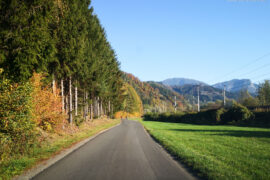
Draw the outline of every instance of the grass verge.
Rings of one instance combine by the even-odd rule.
[[[154,122],[148,121],[141,121],[144,126],[152,136],[164,146],[171,153],[179,158],[181,162],[190,167],[196,172],[199,177],[210,179],[270,179],[270,130],[262,128],[239,127],[231,126],[215,126],[195,125],[175,123]]]
[[[16,175],[18,175],[22,173],[26,170],[34,166],[40,162],[49,158],[65,149],[70,147],[74,144],[98,133],[101,131],[111,127],[120,123],[120,120],[99,119],[92,122],[88,122],[84,123],[75,131],[71,133],[67,133],[59,135],[57,134],[51,134],[43,135],[46,139],[42,144],[31,149],[31,152],[23,156],[18,157],[14,157],[8,161],[1,164],[0,169],[0,180],[10,179]]]

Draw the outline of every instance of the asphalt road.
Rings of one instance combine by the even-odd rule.
[[[32,179],[39,180],[83,180],[87,179],[96,180],[131,180],[182,179],[195,179],[176,162],[146,133],[141,124],[135,121],[123,120],[120,125],[98,136],[81,147],[36,176]]]

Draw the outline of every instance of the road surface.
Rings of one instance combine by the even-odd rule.
[[[96,137],[77,150],[56,163],[33,178],[35,180],[87,180],[85,179],[94,180],[143,180],[176,179],[195,179],[176,162],[155,142],[152,139],[145,131],[139,122],[127,120],[123,120],[120,125]]]

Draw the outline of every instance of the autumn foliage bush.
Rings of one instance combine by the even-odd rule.
[[[57,88],[55,88],[55,93],[53,93],[52,89],[50,86],[46,85],[41,81],[44,80],[44,76],[40,74],[34,73],[33,77],[31,78],[31,82],[33,89],[32,93],[33,101],[33,113],[34,119],[38,126],[47,131],[52,131],[61,129],[65,122],[65,116],[62,112],[62,108],[61,97],[59,91],[61,91]]]
[[[21,83],[13,83],[9,80],[2,78],[0,81],[0,162],[7,159],[11,156],[30,152],[29,148],[32,148],[38,142],[37,138],[39,134],[38,128],[48,131],[56,131],[60,130],[66,121],[65,116],[62,112],[61,97],[58,95],[60,91],[56,88],[55,94],[53,93],[51,88],[43,83],[44,76],[35,73],[29,82]]]

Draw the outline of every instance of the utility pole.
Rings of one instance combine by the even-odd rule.
[[[165,111],[165,102],[163,100],[163,114]]]
[[[224,108],[226,104],[226,91],[225,93],[226,86],[224,85],[223,95],[224,99]]]
[[[174,109],[176,114],[176,97],[175,95],[175,101],[174,106],[175,108]]]
[[[200,112],[200,84],[197,89],[198,93],[198,112]]]
[[[194,96],[192,96],[192,111],[195,111],[196,106],[195,108],[195,103]]]

